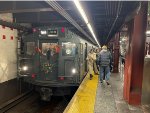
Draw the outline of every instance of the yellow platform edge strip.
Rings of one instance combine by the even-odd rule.
[[[94,75],[92,79],[93,80],[89,80],[89,75],[88,73],[80,85],[75,94],[64,111],[63,113],[94,113],[94,108],[96,96],[97,87],[98,83],[98,75]]]

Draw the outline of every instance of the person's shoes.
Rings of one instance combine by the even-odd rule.
[[[107,85],[111,85],[109,84],[111,83],[107,82],[106,81]]]
[[[103,83],[103,81],[100,81],[100,83]]]
[[[90,74],[90,80],[92,80],[93,76],[94,75]]]

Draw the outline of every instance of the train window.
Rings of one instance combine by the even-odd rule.
[[[57,53],[56,48],[58,45],[58,43],[42,43],[42,54],[46,56],[47,56],[47,60],[49,60],[50,56],[52,56]]]
[[[63,42],[62,45],[62,55],[65,56],[72,56],[76,54],[77,54],[77,47],[75,43],[69,42]]]
[[[27,42],[26,45],[27,49],[26,47],[26,54],[29,55],[34,55],[35,53],[35,42]]]

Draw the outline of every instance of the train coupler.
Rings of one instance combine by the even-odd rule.
[[[42,87],[40,91],[41,100],[48,101],[52,100],[51,99],[52,93],[52,89],[50,88]]]

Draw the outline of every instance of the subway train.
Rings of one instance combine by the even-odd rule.
[[[27,82],[33,85],[36,90],[37,91],[38,91],[40,95],[42,100],[46,101],[50,100],[52,95],[58,96],[69,95],[72,91],[73,87],[78,87],[82,81],[88,69],[87,68],[87,63],[86,58],[89,51],[91,49],[95,46],[82,38],[78,35],[68,29],[64,27],[38,27],[33,30],[34,32],[30,34],[22,36],[22,41],[21,45],[23,53],[20,55],[19,68],[19,76],[22,76],[25,82]]]

